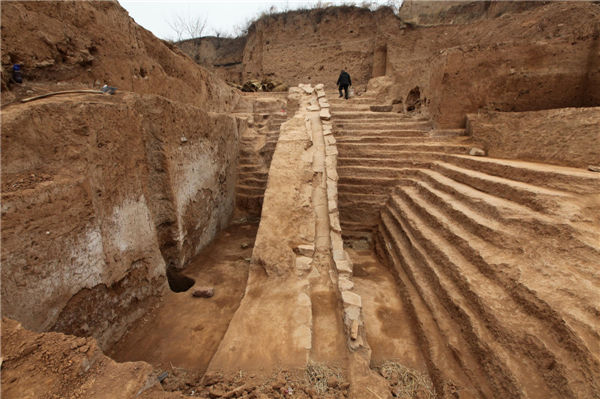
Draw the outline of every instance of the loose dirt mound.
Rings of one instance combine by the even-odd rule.
[[[25,2],[8,2],[2,6],[2,104],[8,103],[16,97],[27,96],[27,89],[38,93],[64,89],[70,87],[99,87],[106,83],[127,91],[156,94],[178,101],[201,105],[205,111],[230,111],[235,105],[237,97],[233,89],[198,66],[175,46],[160,40],[134,22],[116,1],[82,2]],[[20,86],[8,84],[13,64],[22,64],[24,84]],[[48,87],[37,87],[41,83],[46,83]]]
[[[8,319],[2,319],[2,396],[8,398],[38,399],[89,398],[107,399],[122,398],[182,398],[183,395],[164,393],[152,369],[148,364],[140,362],[130,363],[117,363],[103,355],[94,339],[77,337],[56,333],[37,334],[22,328],[20,324]]]

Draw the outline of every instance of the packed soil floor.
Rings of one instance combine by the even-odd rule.
[[[195,280],[195,285],[187,291],[178,293],[170,292],[166,293],[157,307],[150,312],[109,351],[109,356],[118,361],[145,361],[157,368],[171,371],[174,367],[204,372],[219,344],[244,294],[248,273],[248,268],[258,224],[245,223],[232,225],[217,234],[213,242],[198,254],[185,269],[185,275]],[[193,297],[193,292],[201,287],[214,287],[214,296],[210,298]],[[202,348],[202,350],[189,350],[192,348]]]

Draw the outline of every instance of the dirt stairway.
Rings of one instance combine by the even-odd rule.
[[[377,254],[393,267],[404,311],[397,318],[403,320],[407,318],[438,393],[445,395],[454,393],[449,381],[461,387],[460,397],[594,397],[600,372],[598,350],[597,316],[600,312],[597,296],[600,286],[597,267],[600,263],[600,239],[597,213],[600,208],[600,176],[578,169],[518,161],[468,156],[469,141],[460,131],[438,132],[425,120],[389,113],[371,112],[368,103],[374,98],[362,97],[359,103],[341,99],[330,100],[339,156],[338,160],[340,221],[344,237],[351,242],[358,238],[370,240],[373,231]],[[370,261],[363,282],[355,265],[355,279],[365,303],[369,302],[372,281],[379,281],[388,298],[394,297],[393,290],[385,289],[385,272]],[[372,313],[377,310],[365,308],[366,328],[378,322]],[[404,361],[418,360],[420,354],[415,352]],[[352,258],[369,256],[355,252]]]
[[[498,160],[478,160],[461,157],[448,157],[453,164],[440,161],[432,162],[428,168],[405,168],[406,178],[391,197],[382,212],[377,237],[378,248],[396,268],[403,290],[419,293],[411,302],[415,328],[427,339],[429,362],[433,365],[442,363],[444,341],[453,343],[451,349],[461,360],[466,373],[476,373],[484,362],[483,375],[477,384],[489,394],[501,392],[512,397],[577,397],[583,392],[597,392],[598,361],[596,323],[598,310],[597,294],[600,282],[594,270],[600,262],[597,231],[593,230],[594,217],[586,205],[600,193],[600,179],[595,175],[577,170],[520,162],[509,162],[505,170],[500,169]],[[511,179],[507,176],[517,176],[526,181],[533,176],[544,176],[544,187]],[[480,167],[475,171],[460,163],[461,159]],[[570,178],[573,182],[570,192],[563,187]],[[501,176],[481,172],[487,167]],[[442,368],[436,367],[436,373],[445,374]]]
[[[250,124],[249,128],[243,131],[240,143],[240,152],[238,168],[238,181],[236,187],[236,208],[252,216],[260,216],[267,179],[268,172],[278,138],[281,124],[287,120],[286,103],[285,97],[271,93],[253,93],[253,113],[249,116]]]
[[[414,162],[414,154],[422,154],[422,158],[427,158],[427,154],[440,153],[466,154],[469,149],[468,142],[460,135],[464,132],[459,130],[449,135],[440,135],[433,129],[430,121],[422,117],[413,117],[391,112],[374,112],[369,109],[377,103],[376,98],[365,95],[347,100],[340,98],[331,99],[332,118],[340,158],[338,166],[341,222],[344,236],[348,238],[362,238],[371,239],[371,233],[377,223],[379,208],[384,205],[389,194],[398,183],[402,173],[388,173],[382,176],[374,169],[385,168],[388,161],[403,162],[405,167]],[[367,160],[382,160],[374,165],[364,165]]]

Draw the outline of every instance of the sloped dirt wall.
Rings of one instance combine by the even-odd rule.
[[[27,104],[6,107],[2,113],[2,227],[2,314],[23,322],[24,326],[38,331],[52,329],[96,337],[102,347],[117,339],[134,320],[156,301],[165,284],[166,266],[180,267],[212,239],[217,230],[225,225],[233,210],[233,198],[237,171],[238,131],[235,117],[207,113],[198,108],[155,96],[121,95],[111,96],[75,95],[71,97],[56,97]]]
[[[58,91],[70,87],[82,88],[99,87],[106,83],[119,89],[146,94],[157,94],[177,101],[201,105],[205,111],[223,112],[233,109],[239,97],[231,88],[198,65],[175,46],[156,38],[148,31],[138,25],[116,1],[95,1],[91,2],[67,1],[35,2],[16,1],[3,4],[2,11],[2,104],[13,101],[15,97],[30,96],[19,92],[19,88],[8,84],[13,63],[22,64],[24,86],[42,82],[52,83]]]

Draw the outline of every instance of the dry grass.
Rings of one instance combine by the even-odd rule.
[[[305,371],[306,377],[309,384],[314,387],[317,393],[321,394],[325,393],[328,389],[328,379],[335,377],[338,381],[342,381],[342,375],[340,371],[320,364],[314,363],[309,363]]]
[[[377,367],[379,372],[390,384],[391,390],[396,397],[405,398],[417,398],[435,399],[436,396],[435,391],[430,379],[425,375],[417,371],[404,366],[395,362],[389,361],[384,363]]]

